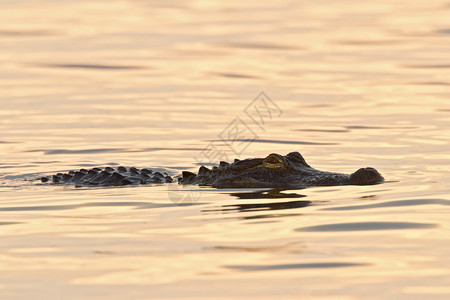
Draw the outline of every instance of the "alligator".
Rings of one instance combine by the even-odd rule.
[[[312,186],[357,185],[370,185],[384,182],[384,179],[376,169],[369,167],[359,169],[351,174],[347,174],[321,171],[311,167],[305,160],[299,152],[292,152],[284,156],[273,153],[264,158],[256,158],[240,160],[236,158],[233,163],[222,162],[210,169],[204,166],[199,167],[198,174],[184,170],[178,178],[178,183],[183,185],[194,184],[219,188],[275,187],[292,188],[301,188]],[[156,172],[149,169],[143,169],[119,167],[106,167],[104,168],[83,169],[66,173],[61,173],[48,177],[42,177],[40,181],[67,184],[74,184],[78,186],[116,186],[138,184],[163,183],[169,183],[175,180],[166,173]]]

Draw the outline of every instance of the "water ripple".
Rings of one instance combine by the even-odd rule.
[[[366,205],[362,205],[346,206],[326,208],[320,210],[352,210],[369,209],[373,208],[396,207],[412,206],[421,205],[430,205],[434,204],[443,205],[450,205],[450,201],[442,199],[416,199],[412,200],[405,200],[391,201],[373,204]]]
[[[338,145],[338,143],[328,143],[316,142],[296,141],[279,140],[259,139],[233,139],[233,141],[244,142],[266,143],[282,144],[286,144],[307,145]],[[206,140],[209,142],[219,142],[224,140]]]
[[[47,155],[64,154],[85,154],[96,153],[119,152],[141,152],[162,151],[169,150],[182,151],[180,150],[189,151],[199,151],[204,149],[200,148],[174,148],[154,147],[149,148],[140,148],[136,149],[128,148],[108,148],[86,149],[71,150],[69,149],[53,149],[49,150],[39,149],[28,150],[23,152],[43,152]]]
[[[60,205],[54,205],[32,206],[6,207],[0,207],[0,211],[48,211],[69,210],[87,207],[115,207],[128,206],[133,207],[137,209],[162,208],[167,207],[173,207],[173,203],[162,204],[158,203],[144,202],[93,202],[89,203],[78,204]],[[184,206],[183,202],[177,206]],[[194,204],[199,204],[198,202]],[[190,205],[189,203],[185,205]]]
[[[278,270],[301,269],[311,269],[334,268],[346,267],[363,266],[367,266],[370,264],[364,263],[357,263],[335,262],[329,262],[325,263],[315,263],[293,264],[285,264],[263,265],[234,265],[224,266],[225,268],[232,269],[240,271],[261,271]]]
[[[60,33],[56,31],[50,30],[0,30],[0,36],[7,36],[24,37],[28,37],[28,36],[32,37],[41,36],[45,36],[60,35]]]
[[[411,68],[428,69],[443,69],[450,68],[450,64],[413,64],[409,65],[403,65],[400,67],[407,68]]]
[[[251,79],[260,79],[261,77],[250,75],[235,73],[210,73],[210,74],[219,76],[229,78],[234,78]]]
[[[4,141],[0,141],[0,144],[8,144],[13,143],[17,143],[19,142],[14,142]]]
[[[239,48],[257,49],[274,50],[288,50],[303,49],[297,46],[286,45],[271,43],[248,42],[231,42],[229,43],[219,43],[217,44],[224,47]]]
[[[327,232],[350,231],[358,231],[381,230],[387,230],[410,229],[419,229],[432,228],[436,227],[436,224],[419,223],[409,222],[356,222],[354,223],[347,223],[329,224],[298,228],[295,231],[317,232]]]
[[[0,226],[7,225],[22,224],[24,223],[22,222],[0,222]]]
[[[87,69],[108,70],[129,70],[144,69],[143,67],[139,66],[114,65],[110,65],[90,64],[43,64],[38,66],[53,68],[70,68]]]

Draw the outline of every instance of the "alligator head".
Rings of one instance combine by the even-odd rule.
[[[232,163],[220,162],[219,166],[211,169],[201,166],[197,174],[185,171],[178,180],[180,184],[197,184],[222,188],[235,187],[293,187],[298,188],[310,186],[353,185],[366,185],[382,183],[384,179],[376,169],[372,168],[362,168],[351,174],[346,174],[321,171],[313,168],[307,163],[300,153],[296,152],[292,152],[284,156],[272,153],[265,158],[257,158],[241,160],[236,160]]]

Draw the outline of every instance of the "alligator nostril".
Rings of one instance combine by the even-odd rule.
[[[375,177],[381,177],[380,173],[375,169],[370,167],[366,167],[368,168],[365,168],[365,173],[366,171],[368,175]]]
[[[384,179],[379,172],[375,169],[370,167],[365,167],[367,168],[361,168],[359,169],[350,176],[350,180],[355,184],[363,184],[361,185],[379,183],[384,181]]]

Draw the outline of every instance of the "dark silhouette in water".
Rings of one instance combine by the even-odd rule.
[[[177,179],[180,184],[195,184],[220,188],[259,187],[270,187],[301,188],[311,186],[356,185],[368,185],[381,183],[385,180],[375,168],[362,168],[351,174],[346,174],[322,171],[312,168],[298,152],[292,152],[284,156],[272,153],[265,158],[257,158],[241,160],[236,159],[233,163],[221,162],[211,169],[201,165],[197,174],[187,171],[183,171],[181,177]],[[63,174],[59,173],[50,177],[41,177],[42,182],[71,183],[80,186],[97,185],[101,186],[139,184],[162,183],[172,182],[173,180],[169,175],[147,169],[143,169],[119,167],[117,168],[108,167],[104,168],[96,168],[89,170],[83,169]]]

